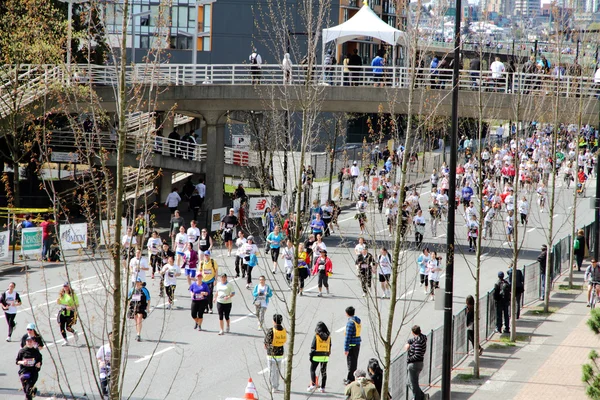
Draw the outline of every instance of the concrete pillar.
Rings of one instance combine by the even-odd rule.
[[[207,210],[219,208],[223,206],[224,177],[224,144],[225,126],[220,117],[225,113],[221,112],[211,112],[204,115],[206,122],[206,126],[203,130],[203,134],[205,134],[207,147],[206,172],[206,195],[205,202]]]
[[[159,186],[158,197],[157,201],[159,205],[164,203],[168,195],[172,189],[172,171],[168,170],[163,170],[160,179]]]

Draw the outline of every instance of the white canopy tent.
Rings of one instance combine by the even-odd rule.
[[[334,40],[338,45],[359,37],[372,37],[380,40],[393,46],[393,65],[395,65],[396,53],[396,49],[395,45],[399,44],[405,37],[405,33],[389,25],[380,19],[379,16],[365,3],[361,8],[353,17],[341,24],[331,28],[323,29],[322,40],[322,60],[324,60],[326,44]]]

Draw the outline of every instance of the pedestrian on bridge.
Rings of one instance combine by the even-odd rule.
[[[261,69],[262,59],[260,55],[254,47],[253,51],[249,57],[250,66],[252,79],[251,80],[252,84],[260,84],[261,74]]]

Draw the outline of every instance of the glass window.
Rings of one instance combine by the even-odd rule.
[[[181,6],[179,7],[178,8],[178,25],[173,25],[179,27],[177,28],[182,28],[184,29],[188,27],[188,7],[186,6]]]
[[[155,27],[158,21],[159,15],[159,6],[154,5],[150,7],[151,12],[150,19],[150,26]]]
[[[209,37],[204,37],[203,39],[202,37],[203,43],[202,51],[211,51],[211,38]]]
[[[175,28],[175,32],[177,29],[176,29],[178,26],[178,15],[177,8],[175,7],[171,7],[171,26]]]
[[[149,47],[149,36],[141,36],[140,39],[140,48],[148,49]]]
[[[204,5],[203,9],[204,13],[203,20],[203,32],[211,32],[211,5]]]

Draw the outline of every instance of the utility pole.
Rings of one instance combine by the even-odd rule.
[[[451,396],[452,347],[453,303],[453,292],[455,225],[456,204],[454,200],[456,196],[456,184],[450,184],[448,196],[449,200],[447,228],[447,255],[445,287],[443,341],[442,384],[442,399],[449,400]],[[461,0],[456,0],[455,6],[456,8],[454,34],[454,57],[452,83],[452,103],[450,144],[449,181],[452,183],[456,182],[457,150],[458,122],[458,108],[461,37],[461,15],[462,7]]]

